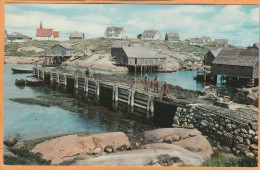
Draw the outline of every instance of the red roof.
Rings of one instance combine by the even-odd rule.
[[[19,35],[24,35],[22,33],[18,32],[14,32],[14,34]]]
[[[53,36],[56,37],[54,38],[59,37],[59,31],[53,31]]]
[[[37,30],[36,37],[51,37],[52,35],[53,29],[42,29],[38,28]]]

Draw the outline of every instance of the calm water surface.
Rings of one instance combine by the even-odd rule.
[[[5,64],[4,74],[5,78],[4,85],[4,139],[13,137],[17,134],[21,135],[23,140],[26,140],[55,135],[82,132],[96,133],[116,131],[122,131],[126,133],[137,133],[145,130],[154,129],[155,127],[150,124],[134,120],[128,116],[123,114],[118,114],[108,110],[106,108],[98,106],[91,106],[85,102],[84,106],[76,106],[78,109],[72,111],[71,109],[64,109],[59,106],[44,107],[39,105],[26,104],[22,104],[15,102],[9,99],[16,98],[32,98],[45,97],[58,95],[62,95],[64,94],[47,87],[19,87],[14,84],[16,78],[25,78],[28,74],[13,74],[11,70],[12,67],[27,68],[32,68],[34,65],[9,64]],[[206,84],[202,82],[196,82],[192,77],[196,75],[196,71],[177,71],[179,72],[165,73],[155,73],[149,74],[151,80],[158,74],[160,81],[166,81],[170,84],[180,86],[184,88],[195,90],[202,90]],[[219,91],[224,94],[233,95],[233,89],[222,87],[218,84]],[[145,74],[137,74],[137,78],[143,78]],[[97,73],[103,73],[110,74],[112,73],[101,71],[94,71]],[[127,73],[126,76],[135,76],[134,73]],[[77,100],[70,96],[64,96],[73,100]]]

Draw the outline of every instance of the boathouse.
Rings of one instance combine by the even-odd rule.
[[[69,39],[72,40],[78,40],[85,39],[85,36],[83,32],[76,32],[78,31],[70,33]]]
[[[213,61],[218,55],[222,49],[217,49],[219,50],[209,50],[208,52],[204,57],[204,65],[208,65],[212,66],[212,63]]]
[[[157,52],[149,50],[149,49],[141,47],[122,47],[118,54],[116,58],[117,62],[118,65],[127,66],[128,66],[129,70],[131,71],[132,68],[140,68],[142,72],[142,67],[146,68],[147,69],[155,69],[160,67],[164,67],[166,63],[166,57],[164,57],[160,56]]]
[[[180,41],[179,33],[175,33],[170,32],[166,33],[165,38],[165,40],[172,41]]]
[[[160,34],[159,30],[144,30],[144,31],[141,35],[141,39],[148,40],[162,40],[161,34]]]
[[[198,37],[194,38],[190,38],[190,45],[192,45],[203,46],[204,44],[204,42],[202,38],[196,38]]]
[[[259,49],[255,49],[251,48],[252,49],[222,49],[218,56],[215,59],[212,63],[212,74],[217,75],[222,75],[235,78],[236,79],[246,79],[248,83],[249,82],[253,83],[255,80],[259,78]]]
[[[105,32],[105,38],[118,39],[126,39],[126,35],[124,27],[117,27],[111,26],[113,27],[107,27],[106,31]]]
[[[62,44],[53,45],[55,46],[51,47],[51,54],[59,56],[71,56],[73,52],[73,50],[71,46],[69,44],[65,43],[60,43]]]
[[[129,41],[117,41],[112,45],[111,50],[111,55],[112,57],[116,57],[118,53],[121,49],[123,47],[133,47],[133,44]]]

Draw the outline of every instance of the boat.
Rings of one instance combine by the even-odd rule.
[[[24,79],[16,79],[15,81],[15,85],[19,86],[23,86],[27,83],[26,82]]]
[[[177,72],[177,69],[161,69],[159,68],[154,71],[158,72]]]
[[[33,73],[33,69],[17,68],[11,68],[14,74],[15,73]]]
[[[42,84],[43,82],[43,80],[30,76],[27,76],[26,79],[26,85],[31,86],[37,86]]]

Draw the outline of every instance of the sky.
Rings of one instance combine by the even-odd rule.
[[[108,4],[15,4],[5,4],[5,28],[9,34],[16,31],[35,38],[36,32],[36,28],[39,28],[41,20],[43,24],[43,28],[52,28],[57,31],[60,31],[60,40],[68,40],[70,32],[84,32],[86,38],[104,37],[105,30],[109,26],[124,26],[126,34],[129,38],[135,38],[145,30],[152,29],[159,30],[163,38],[167,32],[179,32],[181,40],[188,39],[192,37],[210,36],[213,41],[216,38],[227,38],[230,44],[241,46],[248,46],[259,41],[259,6],[255,5],[152,5]]]

